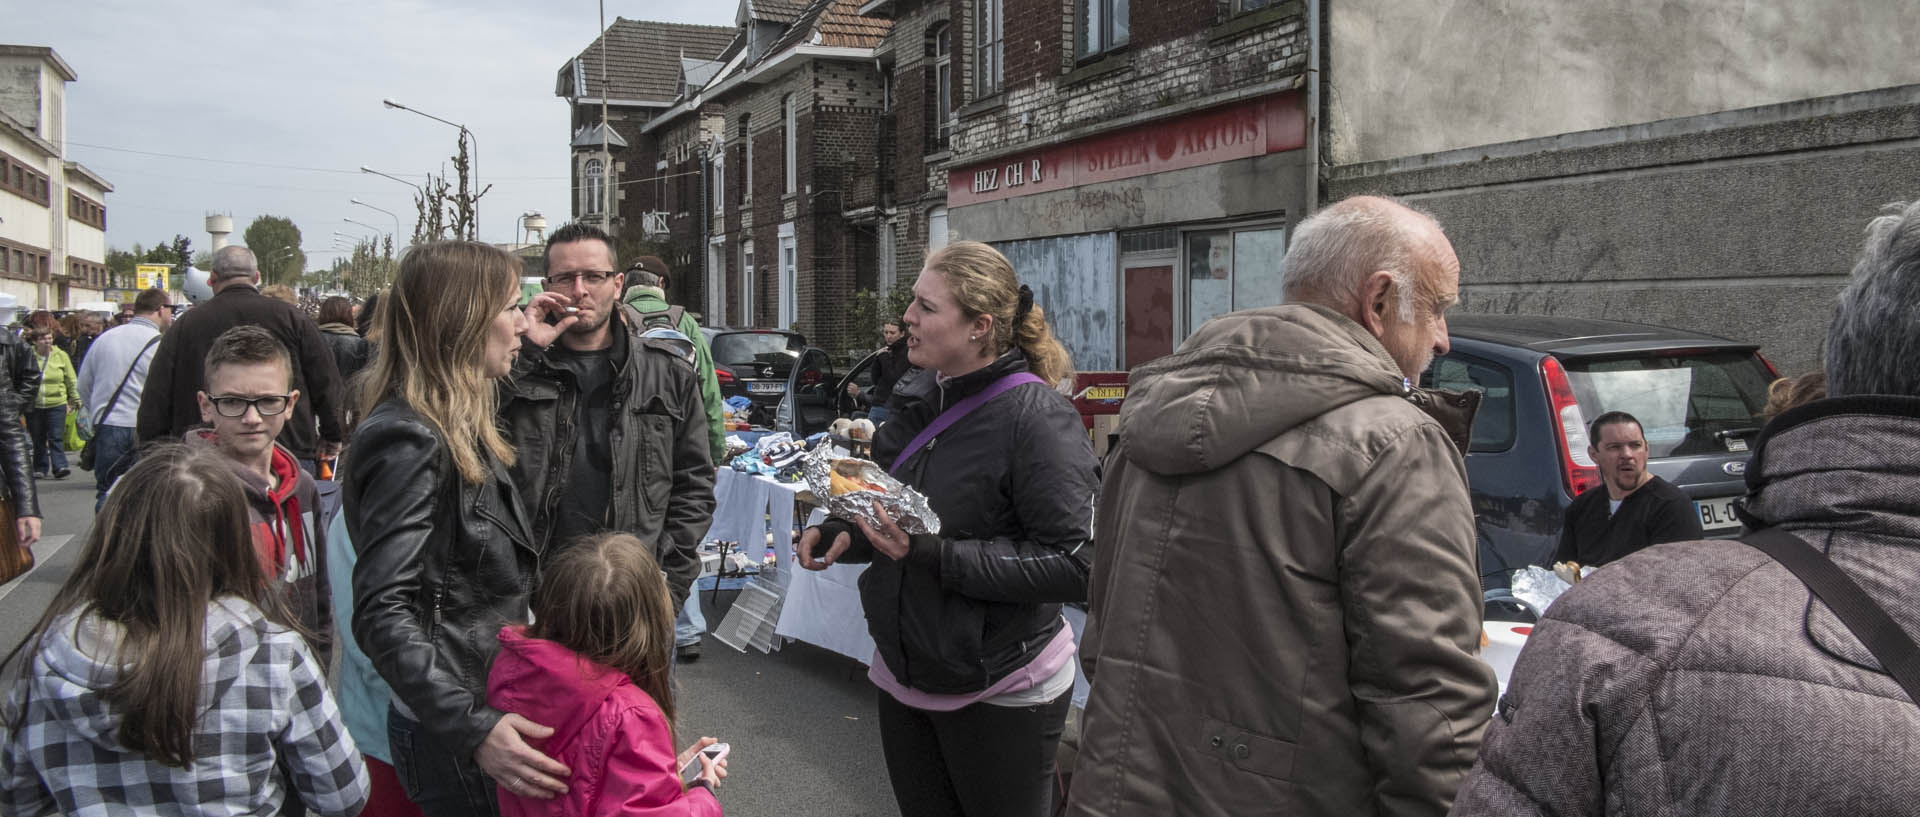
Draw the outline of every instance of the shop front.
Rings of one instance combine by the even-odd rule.
[[[1008,255],[1082,370],[1124,370],[1164,355],[1207,320],[1230,311],[1278,303],[1288,229],[1306,208],[1309,174],[1304,150],[1306,120],[1300,93],[1290,92],[1242,101],[960,165],[951,171],[947,198],[954,237],[989,242]]]

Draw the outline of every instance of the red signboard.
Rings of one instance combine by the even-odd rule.
[[[1306,119],[1300,92],[1289,92],[1198,112],[1170,120],[1142,125],[950,170],[948,204],[955,207],[1219,163],[1297,149],[1304,146]]]

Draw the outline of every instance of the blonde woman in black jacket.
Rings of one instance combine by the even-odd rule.
[[[835,562],[871,562],[859,585],[876,652],[869,676],[879,688],[880,725],[891,781],[903,816],[962,815],[969,817],[1036,817],[1046,813],[1053,783],[1053,755],[1062,730],[1075,674],[1073,634],[1060,614],[1062,603],[1085,601],[1092,558],[1091,521],[1097,482],[1095,459],[1078,413],[1054,387],[1071,376],[1069,359],[1005,257],[983,243],[958,242],[933,253],[919,277],[905,319],[909,359],[924,370],[897,383],[891,405],[896,412],[874,441],[875,460],[926,496],[943,523],[940,535],[907,535],[883,516],[879,527],[833,519],[804,533],[798,546],[801,565],[818,571]]]

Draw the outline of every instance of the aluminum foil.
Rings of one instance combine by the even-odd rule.
[[[1550,570],[1539,566],[1531,566],[1512,572],[1511,593],[1537,611],[1544,613],[1552,602],[1572,586]]]
[[[843,453],[830,444],[816,447],[802,463],[802,472],[809,488],[830,516],[847,520],[865,520],[868,524],[877,526],[879,522],[871,507],[876,500],[904,531],[910,534],[939,534],[940,522],[923,495],[902,483],[876,464],[865,460],[855,460],[863,465],[860,478],[868,483],[884,487],[886,492],[856,491],[837,496],[832,495],[830,474],[835,461],[842,458]]]

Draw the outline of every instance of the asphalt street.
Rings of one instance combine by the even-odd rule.
[[[718,793],[728,815],[871,817],[898,815],[887,780],[877,732],[875,692],[861,663],[806,644],[792,643],[772,654],[740,653],[708,636],[701,658],[678,668],[679,734],[683,745],[708,734],[730,743],[730,776]],[[67,481],[40,481],[45,539],[35,549],[37,564],[30,572],[0,587],[0,650],[11,650],[34,625],[76,563],[92,520],[93,483],[91,474],[76,470]],[[735,593],[721,592],[716,607],[712,593],[701,593],[710,624],[720,622]]]

